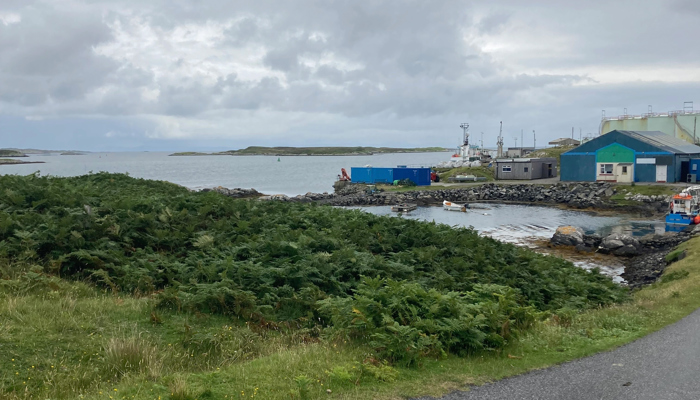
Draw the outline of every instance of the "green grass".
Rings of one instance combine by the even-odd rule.
[[[441,182],[447,182],[449,177],[453,177],[459,175],[474,175],[474,176],[486,178],[486,181],[494,181],[494,173],[493,169],[485,166],[481,167],[461,167],[449,169],[437,169],[438,172],[440,172],[440,176]]]
[[[658,195],[669,196],[679,192],[681,188],[666,185],[648,184],[619,184],[614,187],[618,191],[609,199],[621,205],[635,205],[639,203],[632,200],[625,199],[626,194],[639,194],[647,196],[656,196]]]
[[[571,150],[577,146],[563,146],[561,147],[554,147],[543,149],[537,150],[529,155],[528,157],[536,158],[537,157],[551,157],[556,159],[559,166],[561,163],[561,154],[570,150]]]
[[[685,245],[687,257],[671,267],[663,282],[629,297],[604,277],[575,268],[570,263],[481,237],[471,230],[310,205],[235,200],[212,193],[192,193],[176,185],[105,173],[69,178],[0,176],[0,293],[0,399],[52,398],[125,399],[311,398],[366,399],[438,394],[468,383],[480,383],[569,359],[624,343],[679,318],[700,305],[699,238]]]
[[[664,275],[674,275],[680,278],[653,285],[635,293],[632,300],[625,304],[551,317],[541,322],[501,351],[476,353],[469,357],[425,358],[417,368],[382,369],[376,366],[371,349],[351,344],[341,337],[328,336],[313,340],[303,334],[281,333],[211,315],[163,312],[154,316],[153,302],[148,298],[101,292],[83,283],[72,283],[55,278],[21,275],[3,282],[0,292],[0,343],[4,344],[0,364],[0,399],[51,398],[121,399],[228,398],[289,399],[292,393],[298,398],[299,384],[294,379],[305,375],[310,382],[307,388],[308,399],[394,399],[424,395],[440,395],[452,390],[465,389],[465,384],[479,384],[588,355],[624,344],[678,320],[700,306],[700,237],[681,246],[689,256],[671,266]],[[124,360],[136,360],[130,368],[123,368]],[[215,339],[231,332],[227,339]]]

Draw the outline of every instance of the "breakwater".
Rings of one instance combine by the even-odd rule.
[[[404,203],[414,203],[420,205],[433,205],[440,204],[445,200],[461,203],[480,202],[506,202],[551,205],[562,205],[577,209],[619,209],[621,204],[611,199],[617,192],[618,188],[615,184],[593,182],[591,183],[560,183],[549,185],[525,184],[502,184],[490,183],[460,188],[417,190],[402,192],[387,191],[370,193],[366,192],[366,185],[349,185],[335,193],[311,193],[290,197],[282,195],[262,196],[266,199],[294,202],[314,202],[336,206],[356,206],[389,205]],[[665,196],[628,195],[626,199],[632,201],[634,205],[624,204],[625,213],[636,212],[648,215],[666,212],[669,198]],[[231,190],[222,188],[214,189],[226,195],[231,195]]]

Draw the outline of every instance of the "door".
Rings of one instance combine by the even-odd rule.
[[[624,182],[629,183],[633,181],[633,164],[617,164],[615,167],[616,171],[615,173],[617,182]]]
[[[665,165],[657,165],[656,168],[656,182],[667,182],[667,166]]]

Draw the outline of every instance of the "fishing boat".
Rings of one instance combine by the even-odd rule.
[[[466,212],[466,205],[462,204],[453,203],[446,200],[444,200],[443,203],[443,208],[448,211],[453,211]]]
[[[700,224],[700,186],[692,186],[685,189],[680,193],[673,196],[669,206],[669,212],[666,217],[666,224],[683,225]]]

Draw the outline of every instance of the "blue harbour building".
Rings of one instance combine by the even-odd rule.
[[[658,131],[636,131],[614,130],[587,142],[561,155],[560,174],[562,181],[588,181],[635,182],[695,182],[700,166],[700,147],[683,140]]]

